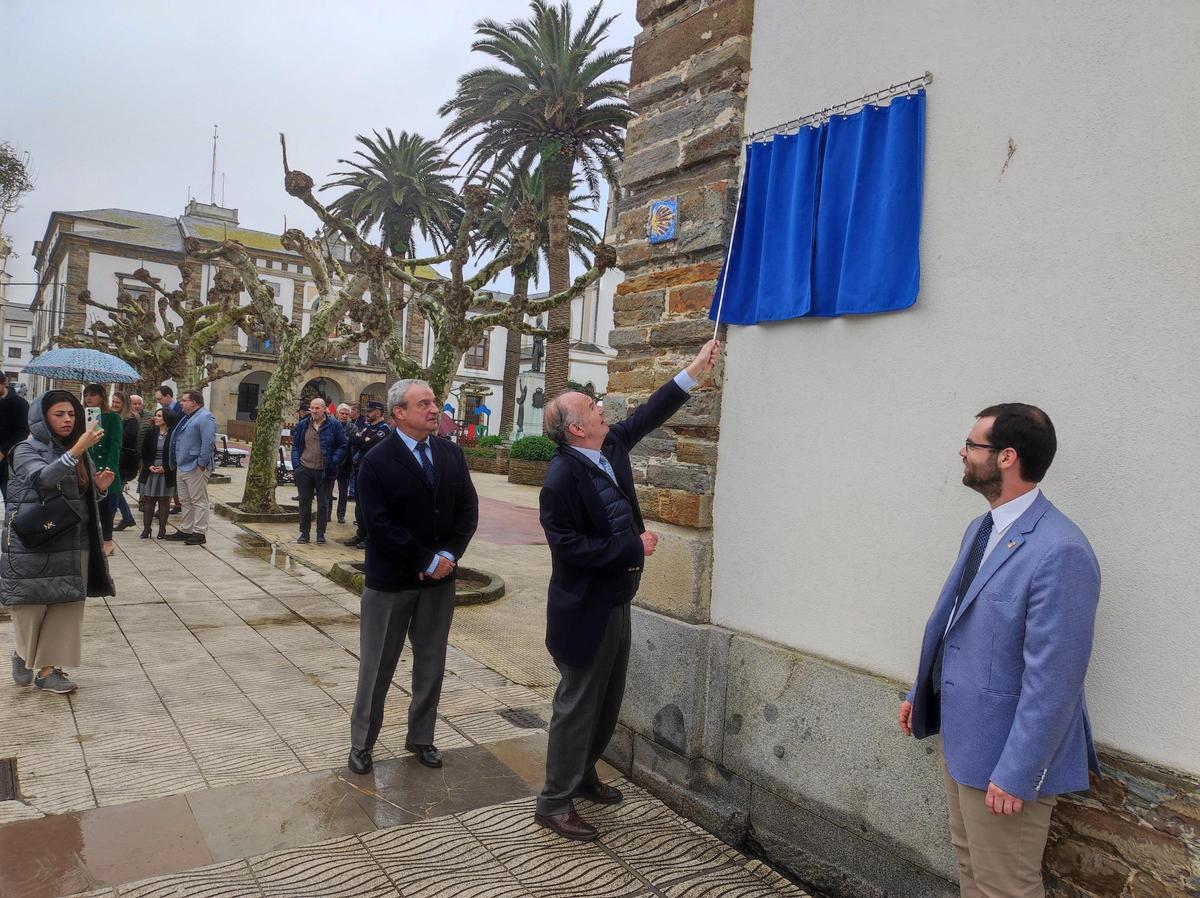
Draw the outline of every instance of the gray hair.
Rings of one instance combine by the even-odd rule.
[[[389,409],[397,406],[405,407],[407,393],[412,387],[417,386],[430,387],[426,381],[419,379],[401,379],[392,385],[388,391],[388,405]]]
[[[580,410],[577,405],[566,401],[568,397],[579,394],[568,392],[555,397],[545,408],[543,422],[545,435],[561,447],[570,445],[568,430],[569,426],[573,424],[583,426],[585,422]]]
[[[347,403],[343,402],[338,405],[337,408],[338,413],[340,413],[344,410],[348,412],[351,411],[351,406]]]

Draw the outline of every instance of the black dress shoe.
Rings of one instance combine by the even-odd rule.
[[[190,532],[178,531],[178,530],[163,537],[164,540],[181,541],[188,539],[192,535]]]
[[[135,525],[135,520],[124,520],[113,526],[113,531],[120,531],[128,528]]]
[[[352,748],[350,751],[347,766],[355,774],[365,774],[371,772],[373,765],[371,750]]]
[[[546,815],[535,813],[535,821],[542,826],[565,838],[577,841],[595,841],[599,835],[598,831],[574,811],[570,811],[559,815]]]
[[[598,782],[581,786],[576,793],[576,797],[581,797],[598,804],[613,805],[620,803],[623,799],[623,795],[620,790],[604,783]]]
[[[202,533],[192,533],[185,540],[185,545],[204,545],[206,542],[206,536]]]
[[[441,768],[443,765],[442,753],[433,745],[418,745],[413,743],[405,742],[405,749],[416,754],[419,761],[422,765],[432,768]]]
[[[342,540],[341,543],[346,546],[357,546],[360,541],[361,541],[361,537],[356,533],[355,535],[348,539]]]

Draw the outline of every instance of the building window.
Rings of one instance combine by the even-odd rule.
[[[20,347],[9,347],[7,353],[7,357],[11,359],[20,359],[22,356],[22,351]]]
[[[29,333],[29,329],[28,326],[22,325],[9,325],[9,335],[14,338],[21,337],[27,337]]]
[[[488,366],[488,353],[489,333],[485,333],[479,342],[468,350],[464,357],[464,363],[466,367],[477,369],[486,369]]]

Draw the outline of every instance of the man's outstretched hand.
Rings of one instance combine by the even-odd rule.
[[[714,339],[707,342],[702,348],[692,363],[688,365],[686,370],[693,380],[698,380],[702,374],[712,369],[716,362],[720,358],[721,346],[718,340]]]

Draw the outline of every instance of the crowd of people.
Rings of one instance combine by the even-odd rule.
[[[1085,536],[1039,490],[1058,447],[1054,427],[1045,411],[1023,403],[1005,403],[980,410],[960,452],[964,484],[986,499],[990,511],[970,523],[926,627],[916,680],[899,707],[898,728],[917,739],[936,735],[963,895],[1041,896],[1041,860],[1057,795],[1086,789],[1099,768],[1083,693],[1099,596],[1100,568]],[[301,502],[299,543],[310,542],[316,499],[315,540],[323,544],[338,487],[337,520],[344,522],[349,498],[356,497],[354,544],[365,548],[358,682],[351,718],[348,769],[358,775],[370,773],[388,694],[405,642],[413,648],[406,748],[425,766],[439,769],[445,760],[434,739],[459,567],[478,525],[479,503],[462,448],[438,435],[442,409],[428,382],[402,379],[390,388],[387,402],[331,407],[319,396],[303,406],[290,451]],[[84,598],[114,594],[107,563],[116,513],[126,527],[134,518],[122,499],[122,482],[137,481],[146,539],[157,520],[159,537],[203,545],[208,517],[206,486],[214,457],[215,422],[197,391],[185,391],[177,403],[167,385],[156,393],[158,408],[148,413],[140,398],[88,385],[82,403],[59,389],[38,397],[27,409],[27,437],[0,440],[8,473],[0,575],[0,600],[15,621],[14,683],[63,694],[76,689],[64,668],[79,665]],[[721,346],[714,340],[625,420],[609,425],[597,400],[578,391],[558,395],[544,409],[545,432],[557,445],[540,493],[540,516],[552,562],[548,588],[546,645],[561,675],[552,706],[545,779],[534,813],[536,823],[569,840],[592,841],[600,834],[577,810],[577,802],[619,804],[622,792],[599,779],[596,765],[612,737],[621,710],[631,646],[631,603],[659,540],[642,520],[631,463],[633,449],[686,404],[691,391],[717,361]],[[165,533],[174,495],[183,503],[178,534]],[[0,418],[12,418],[7,395],[0,391]],[[98,411],[91,427],[84,407]]]

